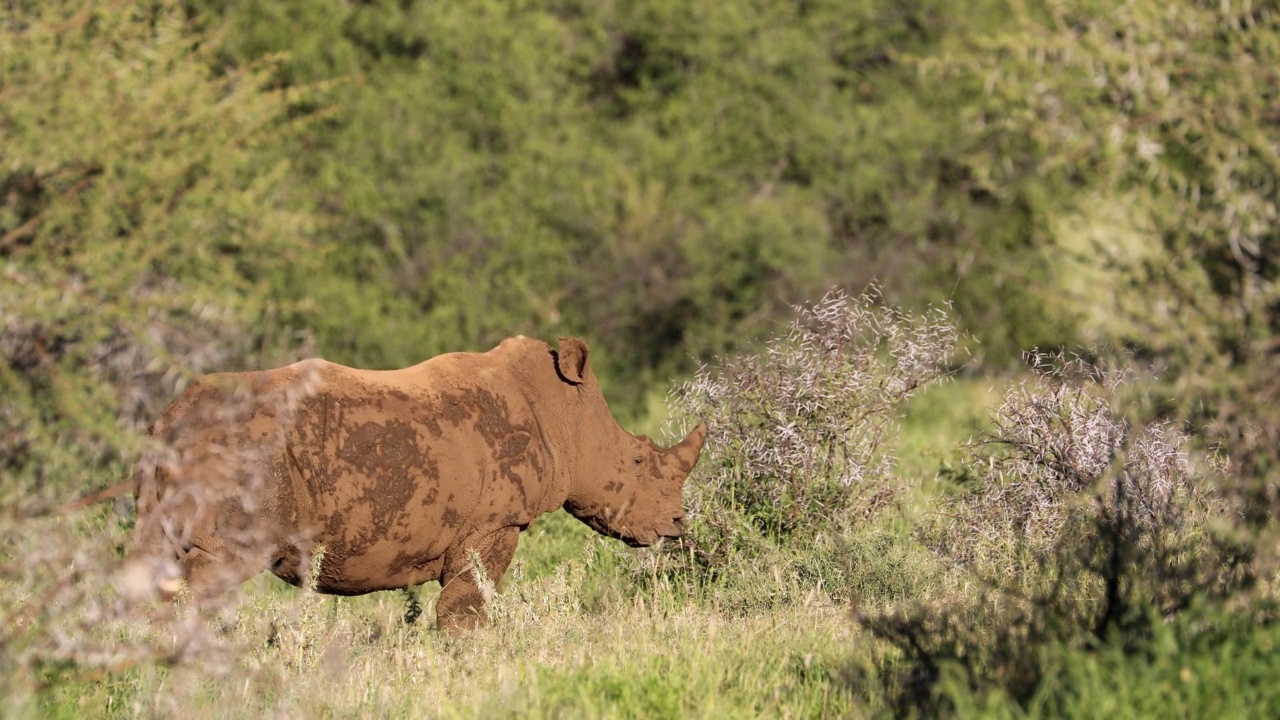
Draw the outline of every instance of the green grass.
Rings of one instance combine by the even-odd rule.
[[[301,594],[284,599],[273,593],[254,595],[226,626],[223,639],[233,649],[229,656],[167,668],[145,666],[86,682],[67,671],[47,690],[34,696],[7,698],[4,716],[69,718],[150,717],[223,718],[257,714],[320,717],[582,717],[586,718],[845,717],[854,705],[845,665],[856,634],[843,611],[828,605],[738,618],[663,597],[634,597],[593,613],[577,605],[571,576],[559,575],[525,582],[500,598],[492,626],[456,639],[400,622],[400,598],[388,592],[359,601]]]
[[[223,635],[233,654],[171,668],[145,666],[89,680],[78,679],[74,671],[46,672],[50,688],[33,695],[7,697],[2,708],[6,718],[240,717],[252,714],[317,717],[572,718],[808,718],[882,716],[890,713],[880,702],[875,667],[894,668],[894,661],[879,643],[856,628],[843,608],[824,603],[741,615],[675,600],[669,595],[634,597],[599,611],[582,611],[565,591],[574,578],[562,575],[530,581],[499,600],[500,611],[491,626],[456,640],[399,622],[400,600],[389,592],[359,601],[301,594],[285,601],[272,593],[253,595]],[[1280,710],[1280,628],[1219,624],[1201,618],[1156,626],[1156,641],[1137,654],[1112,646],[1071,652],[1050,650],[1048,679],[1026,706],[1017,704],[999,689],[974,692],[952,677],[940,687],[958,717],[1037,718],[1274,717]]]
[[[988,414],[999,401],[999,390],[990,379],[956,379],[951,381],[936,383],[924,388],[904,405],[904,415],[898,440],[898,467],[900,475],[906,480],[926,485],[933,480],[939,469],[948,464],[954,464],[959,457],[959,447],[971,439],[976,439],[988,425]]]
[[[523,563],[526,572],[531,578],[550,574],[561,564],[581,556],[585,547],[598,536],[585,525],[561,509],[538,518],[534,524],[521,535],[514,563]]]
[[[1154,621],[1155,640],[1141,652],[1127,652],[1119,646],[1105,646],[1097,650],[1051,651],[1045,680],[1024,708],[999,690],[977,693],[953,680],[944,684],[943,694],[955,704],[957,716],[1000,718],[1259,718],[1280,716],[1280,652],[1280,626],[1250,627],[1222,618],[1192,614],[1191,618],[1171,623]]]

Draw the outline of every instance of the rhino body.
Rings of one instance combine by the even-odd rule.
[[[319,592],[350,595],[440,581],[439,624],[448,629],[476,624],[483,599],[471,570],[470,554],[478,553],[489,576],[499,579],[511,561],[519,534],[540,515],[562,507],[600,533],[640,546],[682,533],[682,486],[699,455],[705,431],[700,425],[681,444],[668,449],[621,429],[611,414],[590,367],[586,342],[563,337],[557,346],[518,336],[485,353],[450,353],[402,370],[370,371],[314,360],[267,371],[211,375],[192,383],[153,426],[151,434],[172,451],[165,458],[140,465],[136,478],[138,513],[130,557],[175,566],[197,599],[213,596],[267,569],[291,584],[312,583]]]

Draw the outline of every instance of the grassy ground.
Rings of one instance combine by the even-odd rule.
[[[389,592],[354,598],[320,596],[291,588],[265,575],[245,585],[243,602],[211,621],[215,631],[183,663],[145,663],[104,674],[72,665],[46,664],[31,683],[14,683],[0,705],[4,718],[440,717],[445,718],[810,718],[894,715],[887,699],[904,661],[899,653],[854,622],[853,610],[877,603],[951,596],[966,592],[911,535],[914,517],[947,485],[936,476],[958,460],[953,448],[979,433],[996,397],[986,382],[959,381],[933,387],[908,404],[899,443],[899,478],[913,488],[901,509],[849,536],[837,556],[815,545],[769,566],[742,566],[711,585],[692,587],[655,575],[637,580],[633,551],[598,536],[561,511],[540,519],[525,535],[503,591],[491,600],[491,625],[461,638],[445,637],[431,627],[436,584],[421,589],[424,618],[407,626],[404,595]],[[1280,713],[1280,686],[1275,685],[1278,630],[1224,625],[1217,633],[1183,622],[1156,625],[1157,642],[1140,654],[1109,647],[1051,653],[1052,677],[1029,704],[1019,704],[998,690],[974,690],[955,676],[937,686],[962,717],[1256,717]],[[843,557],[840,589],[805,585],[806,563],[817,557]],[[100,630],[123,638],[181,630],[181,623],[158,628],[144,622]]]
[[[334,598],[281,589],[266,578],[251,582],[240,610],[224,620],[220,635],[227,648],[195,663],[166,668],[147,666],[88,681],[69,674],[44,693],[7,699],[6,717],[161,717],[216,718],[252,715],[275,717],[573,717],[598,718],[845,717],[855,708],[848,652],[860,639],[843,609],[821,601],[768,614],[732,615],[661,592],[646,596],[610,596],[588,609],[581,590],[596,569],[577,559],[542,577],[508,577],[508,591],[495,599],[491,626],[458,639],[442,636],[426,623],[405,626],[403,597],[390,592],[359,598]],[[559,550],[558,530],[535,539],[526,555]],[[546,523],[554,528],[574,521],[564,516]],[[423,594],[429,609],[432,591]]]
[[[1274,680],[1280,672],[1280,654],[1276,653],[1280,630],[1273,625],[1260,627],[1225,626],[1207,633],[1184,622],[1155,623],[1156,641],[1143,652],[1127,652],[1117,647],[1104,647],[1095,651],[1051,652],[1049,679],[1025,706],[1015,703],[1004,692],[975,692],[961,683],[949,683],[941,691],[954,701],[958,717],[1021,718],[1251,718],[1276,717],[1280,710],[1280,688]]]

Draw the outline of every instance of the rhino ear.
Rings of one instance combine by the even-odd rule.
[[[559,345],[558,351],[555,355],[556,368],[563,379],[573,384],[582,384],[585,380],[589,351],[587,344],[582,339],[573,337],[562,337],[558,339]]]

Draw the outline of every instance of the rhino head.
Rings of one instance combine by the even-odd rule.
[[[678,537],[683,533],[684,514],[682,496],[684,482],[698,460],[706,434],[705,426],[699,424],[681,443],[666,449],[645,436],[634,436],[618,425],[607,405],[588,362],[589,351],[585,342],[576,338],[562,338],[554,359],[560,379],[573,387],[579,402],[576,410],[577,455],[566,459],[570,467],[570,486],[564,509],[602,535],[619,539],[634,547],[650,546],[662,538]]]

